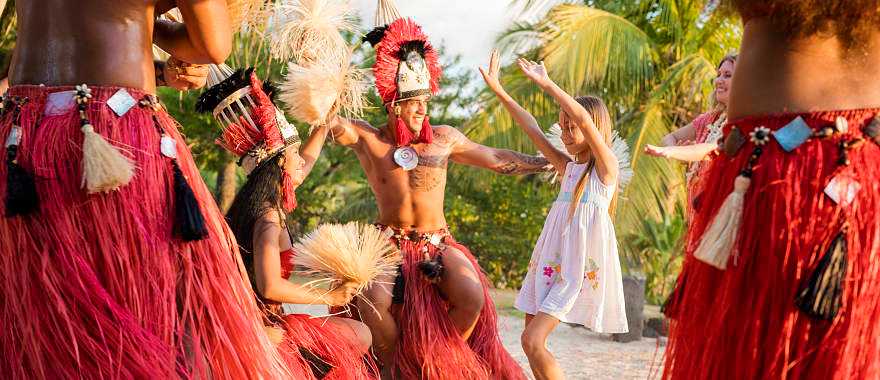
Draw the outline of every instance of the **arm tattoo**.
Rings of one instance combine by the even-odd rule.
[[[409,172],[409,182],[413,190],[426,192],[434,190],[439,186],[445,183],[446,175],[446,169],[448,157],[444,155],[442,156],[420,156],[418,166]]]
[[[525,155],[521,153],[507,150],[503,150],[494,154],[494,158],[500,162],[492,169],[501,174],[510,175],[519,175],[550,171],[552,167],[547,159],[543,157]]]

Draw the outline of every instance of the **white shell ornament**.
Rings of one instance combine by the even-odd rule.
[[[160,141],[160,150],[163,155],[169,158],[176,159],[177,157],[176,141],[168,135],[163,134]]]
[[[406,171],[412,170],[418,165],[419,159],[418,155],[414,148],[408,146],[404,147],[401,147],[395,150],[393,158],[394,158],[395,163]]]

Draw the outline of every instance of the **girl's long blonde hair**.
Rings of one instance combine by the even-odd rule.
[[[582,96],[574,98],[591,116],[595,125],[603,137],[604,143],[610,147],[612,142],[612,137],[613,123],[606,105],[600,98],[593,96]],[[578,181],[572,196],[569,212],[569,220],[573,219],[576,208],[584,194],[586,186],[592,171],[595,167],[596,163],[595,157],[592,152],[588,152],[589,156],[587,168],[582,174]],[[616,189],[609,206],[609,214],[614,217],[617,203],[617,192]]]

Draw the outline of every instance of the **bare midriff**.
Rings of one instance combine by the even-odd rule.
[[[393,156],[396,146],[377,129],[374,133],[366,133],[362,135],[362,146],[356,151],[361,164],[365,171],[378,205],[378,223],[392,227],[420,231],[434,231],[446,227],[444,210],[447,164],[451,149],[443,135],[436,134],[433,144],[417,144],[413,146],[420,156],[419,165],[413,170],[405,171],[394,162]]]
[[[158,0],[17,0],[16,5],[18,28],[17,43],[14,51],[9,75],[11,85],[30,84],[43,84],[49,86],[82,84],[129,87],[143,90],[151,93],[155,92],[155,80],[152,53],[152,39],[154,12]]]
[[[730,121],[741,117],[784,113],[856,109],[880,107],[880,32],[875,32],[847,47],[837,38],[828,34],[788,40],[764,18],[752,18],[745,25],[742,45],[733,79],[728,114]]]

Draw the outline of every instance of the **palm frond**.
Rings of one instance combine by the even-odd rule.
[[[560,5],[549,11],[543,31],[548,42],[541,54],[548,65],[551,76],[564,88],[579,93],[588,92],[601,94],[610,93],[629,99],[644,90],[653,75],[654,67],[653,63],[654,59],[651,42],[648,36],[629,20],[608,12],[582,5]]]

